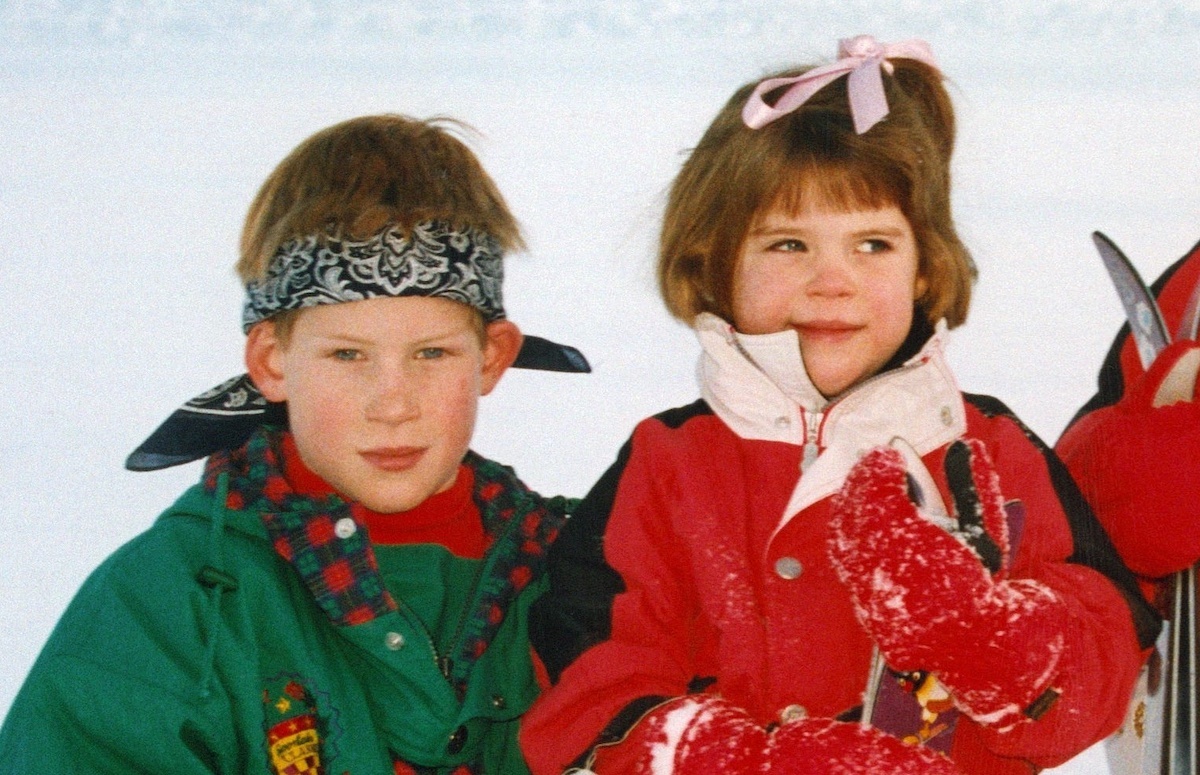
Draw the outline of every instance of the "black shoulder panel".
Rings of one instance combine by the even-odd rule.
[[[681,427],[685,422],[695,417],[714,414],[712,410],[702,398],[690,404],[685,406],[667,410],[653,417],[668,427],[674,429]]]
[[[632,447],[632,439],[622,446],[615,461],[592,488],[568,519],[548,554],[549,591],[531,608],[530,637],[535,649],[547,668],[552,681],[556,683],[561,672],[589,647],[610,638],[611,632],[611,612],[613,599],[626,588],[620,576],[604,559],[604,539],[620,479],[628,462]],[[672,428],[678,428],[691,418],[713,413],[707,404],[700,399],[692,404],[663,412],[653,418]]]

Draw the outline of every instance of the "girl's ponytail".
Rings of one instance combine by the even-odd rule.
[[[913,102],[914,106],[925,119],[928,130],[944,161],[949,162],[954,148],[956,129],[956,121],[953,105],[944,84],[944,78],[938,70],[918,60],[898,58],[890,61],[894,68],[893,76],[894,86]]]

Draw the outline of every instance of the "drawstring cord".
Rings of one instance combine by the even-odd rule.
[[[208,541],[208,562],[197,575],[198,582],[208,589],[208,606],[205,635],[207,639],[199,687],[200,699],[207,699],[211,693],[211,685],[215,676],[215,660],[217,643],[220,632],[221,597],[224,592],[237,590],[237,580],[221,569],[223,565],[222,549],[229,481],[228,474],[221,474],[218,478],[213,504]]]

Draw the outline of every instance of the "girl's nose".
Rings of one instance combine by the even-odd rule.
[[[819,296],[843,296],[851,294],[854,288],[851,275],[844,259],[839,256],[826,251],[819,251],[813,258],[811,265],[812,271],[807,284],[808,293]]]

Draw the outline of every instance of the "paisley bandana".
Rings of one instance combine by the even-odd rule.
[[[505,318],[500,290],[503,277],[501,248],[494,237],[476,228],[458,229],[442,221],[424,221],[414,226],[410,233],[396,225],[366,240],[356,241],[329,235],[310,235],[293,240],[280,247],[270,262],[266,278],[249,283],[243,313],[243,330],[248,332],[253,325],[283,311],[381,297],[417,296],[450,298],[480,310],[486,323]]]
[[[423,221],[409,232],[393,226],[366,240],[351,240],[328,234],[304,236],[282,245],[272,258],[265,279],[247,284],[242,320],[244,330],[281,312],[381,297],[443,297],[477,308],[487,323],[506,318],[501,299],[502,251],[495,237],[475,228],[458,229],[443,221]],[[155,470],[194,461],[219,451],[237,448],[260,426],[267,423],[287,425],[286,404],[268,402],[244,373],[200,394],[174,411],[126,460],[126,469],[138,471]],[[512,367],[572,373],[590,372],[590,364],[576,348],[527,334]]]

